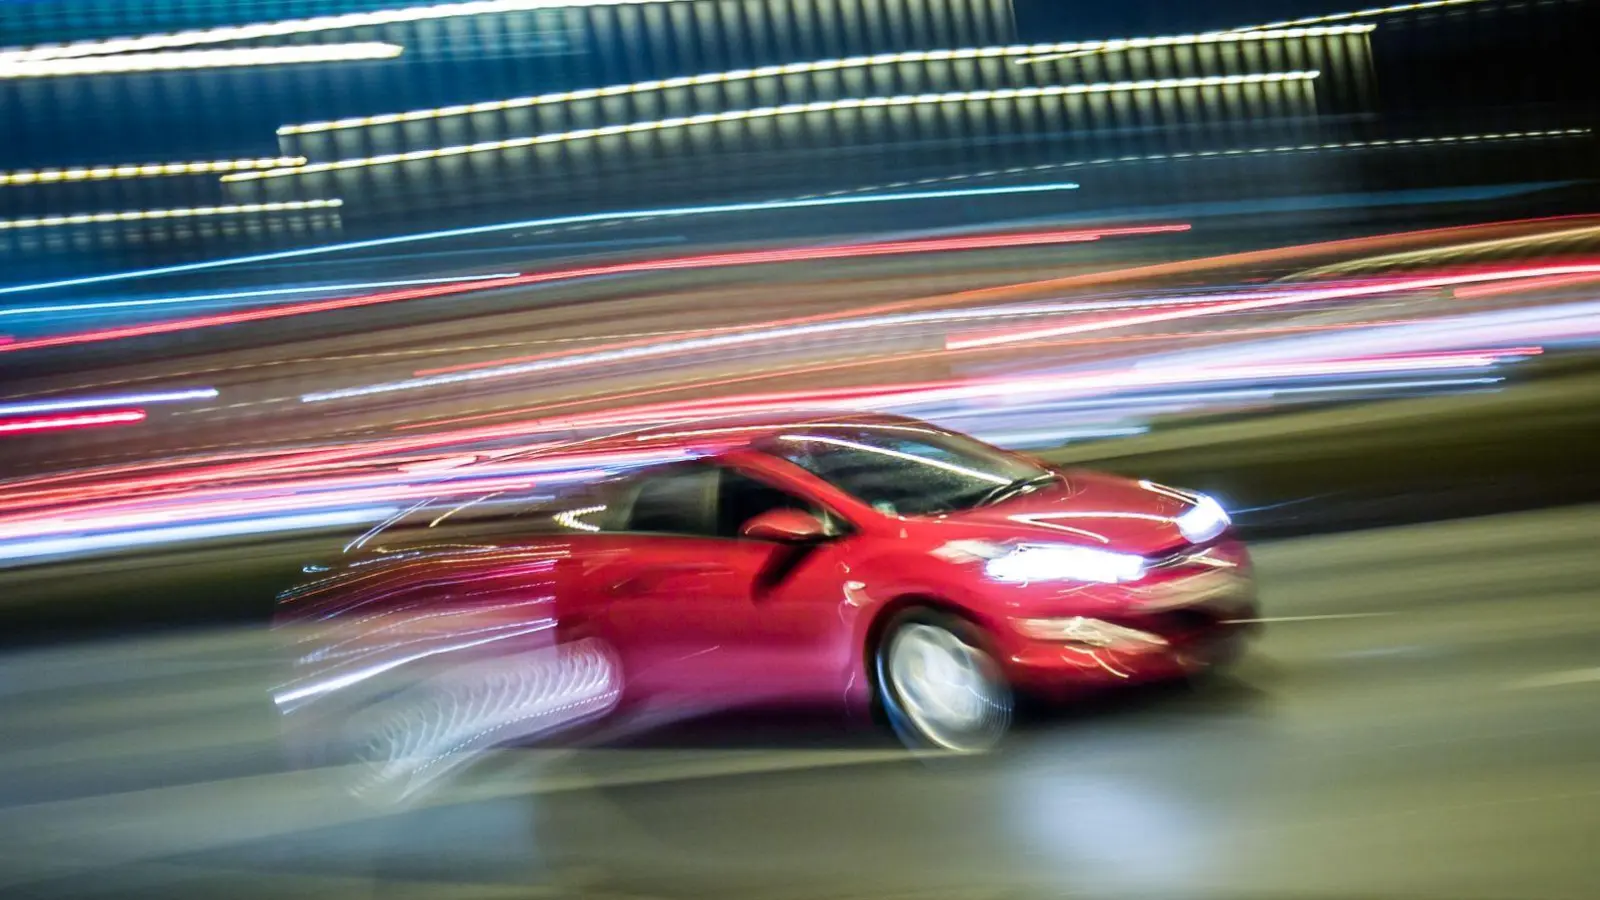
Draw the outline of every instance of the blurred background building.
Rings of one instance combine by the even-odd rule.
[[[1074,181],[1084,187],[1061,201],[1088,214],[1161,203],[1549,182],[1592,176],[1595,99],[1584,87],[1584,43],[1600,23],[1589,0],[1441,0],[1362,11],[1334,1],[1197,3],[1175,12],[1169,3],[1068,4],[1045,0],[668,0],[643,3],[519,0],[405,7],[396,0],[104,3],[34,0],[0,11],[12,50],[0,51],[0,114],[8,124],[0,152],[0,253],[18,279],[155,263],[269,247],[585,212],[785,198],[825,193]],[[1144,34],[1159,5],[1162,30]]]

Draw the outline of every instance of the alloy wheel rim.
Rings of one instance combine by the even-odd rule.
[[[986,654],[947,629],[922,623],[905,626],[893,637],[888,654],[888,673],[904,713],[924,736],[943,749],[968,752],[989,747],[1003,729],[1009,710],[1003,687],[993,675],[993,664]]]

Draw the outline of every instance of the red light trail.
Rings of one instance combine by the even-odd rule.
[[[0,435],[47,432],[136,423],[145,420],[147,414],[141,409],[135,409],[84,414],[28,417],[5,419],[0,419]]]

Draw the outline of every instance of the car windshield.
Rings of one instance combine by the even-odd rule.
[[[884,513],[907,515],[937,514],[975,506],[1001,495],[1011,488],[1050,476],[1048,469],[964,436],[924,426],[872,426],[826,427],[809,426],[776,436],[763,444],[762,450],[794,463]]]

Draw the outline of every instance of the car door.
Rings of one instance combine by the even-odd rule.
[[[672,702],[695,712],[765,701],[820,699],[837,695],[837,674],[848,649],[837,607],[842,595],[843,570],[837,541],[801,548],[738,537],[738,529],[751,517],[774,507],[814,508],[816,504],[724,463],[697,462],[663,468],[640,477],[612,534],[602,536],[603,545],[587,555],[581,575],[597,605],[604,631],[621,656],[627,693],[633,701]]]

